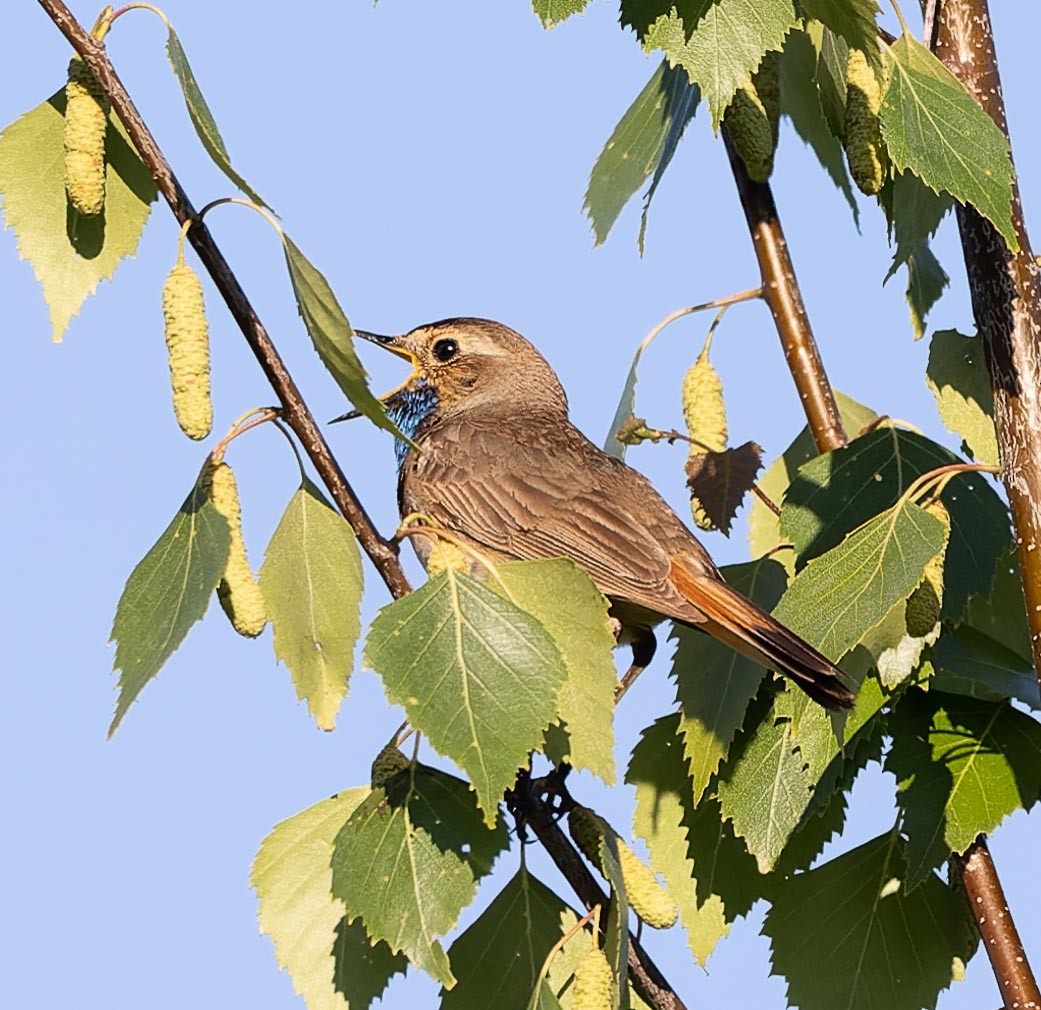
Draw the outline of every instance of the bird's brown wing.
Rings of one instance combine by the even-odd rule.
[[[510,557],[528,560],[566,555],[583,567],[605,595],[660,615],[697,624],[702,616],[669,582],[671,555],[677,549],[686,549],[691,566],[717,572],[705,552],[647,481],[634,470],[604,455],[572,427],[542,433],[537,427],[506,438],[497,431],[469,425],[447,425],[425,442],[422,454],[409,453],[402,471],[401,505],[404,512],[422,512],[486,550]]]

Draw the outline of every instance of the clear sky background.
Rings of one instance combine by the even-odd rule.
[[[255,644],[240,640],[214,609],[134,706],[113,742],[104,740],[115,698],[107,636],[124,579],[178,509],[205,452],[180,434],[172,417],[159,302],[160,285],[175,256],[176,224],[157,203],[139,251],[74,319],[62,347],[50,345],[47,311],[28,264],[19,263],[12,233],[0,234],[0,308],[8,364],[1,404],[8,492],[3,497],[7,566],[2,614],[6,652],[0,746],[3,750],[3,1006],[179,1009],[186,1006],[278,1010],[299,1005],[258,928],[248,868],[260,841],[275,823],[341,788],[366,782],[370,759],[400,721],[373,674],[357,671],[335,734],[318,732],[272,654],[269,631]],[[599,442],[609,425],[634,346],[670,310],[757,285],[756,265],[722,146],[712,139],[704,109],[691,126],[652,206],[646,257],[637,255],[638,199],[625,212],[605,247],[596,249],[580,206],[590,168],[615,124],[657,64],[617,24],[617,4],[596,0],[585,14],[547,34],[524,1],[320,0],[292,5],[167,0],[173,20],[238,168],[282,215],[288,232],[331,280],[355,326],[393,332],[452,314],[495,317],[532,338],[562,375],[576,423]],[[860,235],[844,202],[789,127],[783,130],[774,187],[808,308],[833,384],[876,410],[909,420],[952,448],[923,380],[927,343],[913,344],[901,277],[882,287],[889,259],[881,213],[864,201]],[[767,309],[754,303],[731,310],[713,348],[724,381],[734,444],[753,437],[775,458],[804,423]],[[345,409],[336,386],[314,357],[293,303],[276,237],[261,219],[237,208],[221,208],[209,223],[316,413],[324,421]],[[122,18],[109,38],[110,55],[196,205],[232,191],[199,148],[163,53],[164,31],[157,20],[140,11]],[[679,928],[646,943],[690,1006],[784,1007],[784,980],[771,978],[759,907],[721,943],[707,973],[692,966]],[[1041,3],[991,0],[1028,225],[1040,236],[1041,150],[1035,101]],[[0,123],[9,123],[62,83],[69,48],[36,4],[22,0],[4,5],[5,58],[0,65]],[[284,440],[266,428],[236,442],[232,454],[244,500],[244,524],[255,567],[298,477]],[[1025,942],[1041,969],[1041,919],[1036,866],[1040,822],[1019,812],[995,834],[991,846]],[[273,395],[210,285],[217,432]],[[678,379],[700,347],[709,319],[699,316],[670,328],[643,359],[637,411],[664,428],[681,422]],[[393,456],[389,436],[360,421],[330,431],[341,462],[381,529],[395,527]],[[618,758],[624,762],[641,729],[671,702],[666,647],[618,715]],[[859,779],[841,852],[892,825],[894,781],[874,767]],[[934,246],[953,283],[930,321],[936,328],[972,326],[956,229],[949,219]],[[629,453],[682,515],[687,513],[680,447],[642,447]],[[999,998],[983,952],[939,1005],[944,1010],[997,1006]],[[436,988],[423,978],[394,981],[384,1007],[436,1006]],[[626,828],[630,794],[580,781],[575,790]],[[747,559],[743,524],[728,541],[716,533],[704,540],[721,564]],[[378,392],[400,381],[399,364],[363,347]],[[364,620],[389,599],[370,565]],[[535,871],[569,897],[566,884],[533,852]],[[465,927],[495,891],[493,877],[461,920]],[[78,1],[69,6],[89,26],[98,9]],[[499,883],[516,869],[516,853],[501,857]]]

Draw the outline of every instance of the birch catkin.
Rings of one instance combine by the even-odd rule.
[[[211,431],[213,414],[210,392],[210,361],[208,329],[201,281],[193,269],[182,261],[173,267],[164,283],[162,301],[175,413],[179,425],[187,436],[196,440],[206,438]]]
[[[224,572],[217,588],[218,598],[223,609],[236,631],[246,637],[256,637],[261,633],[267,621],[266,609],[260,588],[249,564],[241,524],[241,510],[236,480],[229,465],[222,461],[215,464],[210,475],[211,498],[216,509],[228,522],[230,537],[229,551]]]
[[[109,102],[93,74],[80,57],[76,56],[69,62],[66,89],[66,107],[63,132],[65,186],[68,199],[75,210],[83,216],[94,217],[103,211],[105,199],[105,141]]]
[[[876,75],[862,51],[851,48],[848,55],[845,127],[845,148],[851,176],[860,190],[867,195],[877,194],[882,187],[888,166],[888,153],[881,134],[878,116],[881,105],[882,92]]]

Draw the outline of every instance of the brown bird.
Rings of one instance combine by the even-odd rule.
[[[393,337],[356,332],[413,364],[411,379],[384,400],[389,415],[421,451],[396,441],[399,468],[398,501],[402,516],[419,513],[448,529],[494,561],[565,556],[580,565],[608,599],[620,627],[619,642],[632,643],[634,668],[648,665],[655,649],[654,626],[667,618],[711,634],[755,662],[787,675],[817,702],[830,709],[850,708],[855,698],[832,662],[726,583],[705,549],[640,473],[596,447],[569,421],[566,394],[550,365],[527,340],[503,324],[471,317],[436,322]],[[424,564],[431,548],[426,538],[417,538],[416,548]]]

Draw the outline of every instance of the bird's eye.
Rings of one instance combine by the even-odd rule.
[[[437,341],[433,346],[432,352],[435,358],[441,362],[446,362],[456,356],[459,349],[458,343],[453,339],[446,338]]]

